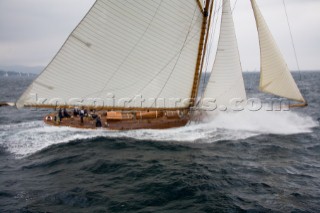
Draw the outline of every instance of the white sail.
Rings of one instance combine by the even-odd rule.
[[[269,93],[290,99],[301,102],[305,102],[305,101],[298,88],[278,47],[261,13],[255,0],[251,0],[251,2],[255,17],[259,36],[260,47],[261,57],[261,69],[260,90]]]
[[[203,15],[197,0],[185,0],[181,1],[165,0],[97,0],[86,16],[71,34],[56,56],[36,80],[32,84],[17,102],[17,106],[51,106],[56,104],[77,105],[83,100],[96,106],[100,106],[123,109],[131,107],[151,108],[185,108],[189,106],[199,49],[199,43],[202,27]],[[129,100],[134,101],[135,97],[142,97],[141,102],[137,100],[137,105],[128,104]],[[181,98],[181,103],[176,99]]]
[[[223,106],[228,107],[233,106],[241,101],[246,101],[246,95],[243,78],[241,65],[237,42],[232,15],[232,13],[229,0],[223,0],[223,7],[221,24],[220,35],[219,39],[217,52],[212,72],[205,91],[204,96],[205,99],[210,99],[215,100],[218,107]]]

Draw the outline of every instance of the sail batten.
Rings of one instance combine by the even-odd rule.
[[[210,99],[215,100],[218,107],[221,106],[229,107],[235,103],[232,102],[236,99],[238,102],[242,101],[246,101],[246,94],[244,84],[240,59],[232,14],[231,8],[229,0],[224,0],[223,3],[220,34],[216,56],[210,78],[207,84],[203,97],[205,99]]]
[[[259,89],[264,92],[268,93],[289,99],[299,102],[306,102],[301,93],[293,78],[285,61],[265,21],[255,0],[251,0],[251,4],[253,9],[256,21],[259,37],[261,65],[261,73]]]
[[[199,42],[201,35],[203,19],[203,15],[196,0],[175,1],[169,0],[161,0],[145,1],[141,5],[141,1],[111,0],[97,0],[86,16],[75,29],[52,61],[18,100],[17,105],[21,107],[26,106],[48,107],[56,105],[56,99],[66,102],[75,99],[90,99],[109,100],[110,96],[114,97],[114,104],[96,102],[97,107],[124,109],[132,108],[132,105],[126,106],[122,103],[123,99],[132,101],[137,96],[141,96],[145,100],[140,107],[141,109],[156,108],[180,109],[190,107],[190,95],[193,89],[194,71],[198,56]],[[165,99],[164,103],[154,105],[154,98]],[[175,102],[171,99],[181,99],[181,102]],[[35,99],[35,98],[48,100],[43,102]]]

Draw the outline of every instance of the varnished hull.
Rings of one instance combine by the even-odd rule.
[[[130,119],[116,120],[113,119],[109,120],[106,116],[101,116],[101,119],[102,127],[98,129],[120,130],[124,130],[147,129],[165,129],[182,127],[186,125],[189,121],[189,116],[187,115],[182,117],[182,118],[166,116],[161,114],[161,117],[150,118],[146,117],[145,119],[138,117]],[[77,128],[86,129],[97,129],[95,120],[89,117],[85,117],[82,124],[80,120],[80,117],[64,118],[59,122],[55,122],[54,119],[57,113],[52,113],[44,118],[44,122],[49,125],[56,126],[61,126]],[[48,117],[53,119],[47,120]]]

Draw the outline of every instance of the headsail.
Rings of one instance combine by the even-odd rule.
[[[134,107],[141,108],[171,109],[180,108],[188,108],[190,104],[190,95],[192,91],[196,62],[198,57],[199,43],[204,15],[196,0],[185,0],[181,1],[163,0],[144,1],[134,0],[130,1],[124,0],[97,0],[86,16],[72,33],[53,60],[27,90],[17,102],[17,106],[36,106],[45,107],[55,106],[57,101],[61,105],[76,105],[83,100],[94,106],[120,110]],[[137,97],[142,97],[143,101],[138,101],[137,105],[129,104]],[[180,103],[176,98],[182,99]],[[154,99],[160,99],[159,103]]]
[[[215,99],[217,106],[224,106],[228,107],[235,104],[233,101],[237,99],[237,102],[246,100],[246,94],[244,84],[240,59],[234,25],[231,8],[229,0],[223,0],[223,7],[221,24],[220,35],[217,52],[211,75],[204,94],[204,98]]]
[[[251,0],[251,2],[255,17],[259,36],[260,47],[261,57],[261,69],[260,90],[269,93],[296,101],[305,103],[306,102],[299,90],[293,78],[283,57],[263,17],[261,13],[255,0]]]

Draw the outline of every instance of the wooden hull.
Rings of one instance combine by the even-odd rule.
[[[102,127],[96,127],[96,120],[89,116],[83,118],[83,122],[82,124],[80,116],[73,116],[69,118],[62,118],[59,123],[59,119],[54,119],[57,118],[57,113],[53,113],[48,115],[44,118],[44,122],[49,125],[56,126],[61,126],[77,128],[86,129],[95,129],[118,130],[125,130],[148,129],[165,129],[182,127],[186,125],[189,121],[189,113],[185,112],[181,114],[177,112],[176,116],[173,116],[174,112],[168,113],[168,117],[166,112],[140,112],[135,113],[109,112],[100,112],[96,115],[100,116],[101,120]]]

